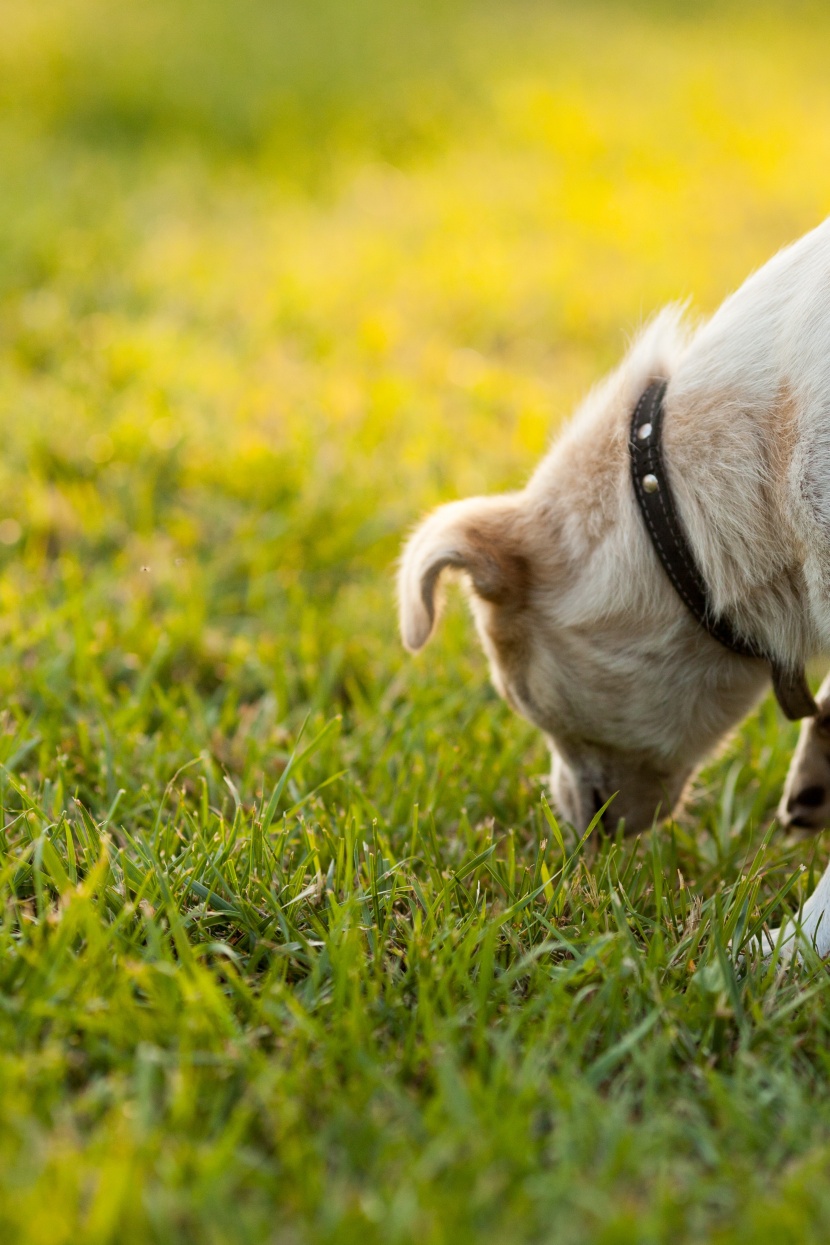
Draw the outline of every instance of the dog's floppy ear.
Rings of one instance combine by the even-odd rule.
[[[419,526],[408,541],[401,560],[398,581],[401,634],[405,647],[414,653],[423,647],[433,632],[441,606],[440,581],[443,572],[448,569],[466,573],[476,594],[493,603],[521,606],[528,589],[528,562],[521,550],[516,496],[503,495],[468,499],[441,506]]]

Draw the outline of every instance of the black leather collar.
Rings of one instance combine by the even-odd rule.
[[[712,608],[707,584],[697,564],[680,520],[663,460],[661,438],[664,409],[663,400],[667,386],[667,380],[654,380],[644,391],[633,412],[630,435],[630,454],[632,478],[637,502],[655,551],[674,588],[698,623],[715,639],[738,655],[768,662],[771,668],[774,692],[787,719],[794,720],[815,715],[818,710],[807,684],[803,666],[792,668],[783,667],[756,645],[736,633],[729,619],[715,614]]]

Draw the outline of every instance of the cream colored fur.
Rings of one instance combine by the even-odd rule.
[[[447,570],[462,574],[496,688],[521,713],[544,730],[552,748],[552,792],[563,814],[579,828],[616,792],[612,812],[635,831],[672,812],[693,770],[751,707],[769,683],[766,663],[736,656],[705,634],[688,613],[656,558],[633,497],[627,443],[632,409],[651,378],[667,378],[663,451],[680,513],[717,610],[729,616],[736,628],[787,665],[830,651],[830,220],[778,255],[742,285],[704,325],[689,328],[680,309],[666,308],[640,335],[619,368],[588,396],[522,492],[450,503],[430,515],[411,537],[402,558],[398,583],[403,641],[413,652],[426,644],[439,614],[441,581]],[[830,904],[830,870],[822,881]]]

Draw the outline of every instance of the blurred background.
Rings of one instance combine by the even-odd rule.
[[[664,301],[688,298],[704,314],[772,252],[821,220],[830,205],[830,92],[824,7],[728,3],[581,3],[341,0],[45,0],[26,5],[1,0],[0,68],[0,687],[12,755],[21,723],[38,717],[30,761],[55,766],[93,802],[123,784],[138,756],[152,782],[155,726],[170,723],[161,770],[200,751],[213,730],[222,764],[243,774],[253,753],[263,765],[287,715],[316,707],[372,708],[404,661],[395,639],[392,568],[405,529],[437,500],[521,484],[576,399],[619,357],[635,328]],[[433,657],[449,653],[485,682],[457,607]]]

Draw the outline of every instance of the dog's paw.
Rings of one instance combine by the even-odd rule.
[[[815,912],[811,915],[806,908],[798,921],[789,921],[783,926],[770,930],[766,929],[749,941],[740,954],[739,961],[744,969],[758,960],[766,967],[774,960],[777,967],[786,968],[794,962],[798,965],[815,964],[816,958],[826,962],[830,961],[830,923],[826,922],[822,913]]]
[[[794,959],[800,963],[802,958],[798,945],[796,929],[791,924],[787,927],[781,927],[771,930],[765,930],[749,942],[743,950],[740,958],[744,967],[758,958],[766,966],[775,957],[779,965],[787,965]]]

